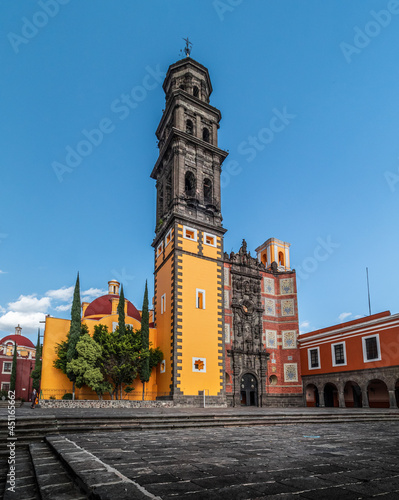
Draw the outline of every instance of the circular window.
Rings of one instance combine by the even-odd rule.
[[[277,377],[276,375],[272,375],[269,377],[269,381],[270,385],[277,385]]]

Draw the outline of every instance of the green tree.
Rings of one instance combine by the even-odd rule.
[[[98,365],[98,362],[102,356],[102,347],[88,334],[83,334],[76,345],[77,356],[69,362],[67,362],[67,371],[74,374],[76,387],[80,388],[86,385],[96,392],[99,398],[102,399],[103,393],[110,389],[110,384],[104,381],[104,377]]]
[[[78,273],[75,286],[72,305],[71,312],[71,321],[68,339],[67,352],[67,360],[69,363],[73,359],[77,357],[76,346],[80,338],[81,334],[81,309],[80,292],[79,273]],[[75,398],[75,376],[73,372],[69,372],[67,366],[66,374],[73,384],[72,392],[73,396],[73,401]]]
[[[126,332],[125,315],[125,300],[124,296],[123,285],[122,285],[118,304],[117,308],[118,316],[118,327],[119,333],[122,337]]]
[[[142,400],[144,400],[145,394],[145,383],[149,381],[151,375],[150,360],[150,356],[145,355],[148,350],[149,352],[149,321],[148,298],[148,293],[147,280],[145,284],[145,289],[142,309],[141,324],[141,351],[140,374],[140,379],[142,383],[143,387],[142,396]]]
[[[101,371],[104,377],[104,380],[109,382],[112,386],[110,393],[112,399],[118,399],[118,390],[120,394],[122,398],[122,384],[131,384],[137,376],[139,370],[141,338],[140,332],[135,331],[128,326],[124,335],[120,335],[118,327],[114,332],[108,333],[107,327],[103,325],[95,325],[93,339],[102,347],[102,356],[99,362]]]
[[[38,392],[40,389],[40,385],[42,365],[42,359],[41,361],[42,351],[42,347],[40,341],[40,330],[39,328],[38,334],[38,338],[36,347],[35,360],[35,367],[31,373],[31,377],[33,380],[32,384],[32,388],[37,390]]]
[[[10,379],[10,391],[15,391],[16,384],[17,366],[17,345],[15,342],[14,347],[13,358],[12,365],[12,369]]]

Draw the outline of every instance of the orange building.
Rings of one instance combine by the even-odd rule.
[[[53,363],[56,358],[56,348],[58,344],[65,340],[70,328],[70,320],[47,316],[45,326],[42,359],[41,398],[46,399],[52,398],[61,399],[64,394],[72,392],[72,383],[62,372],[54,367]],[[119,282],[113,280],[108,282],[108,294],[95,299],[92,303],[82,302],[82,323],[88,326],[90,336],[94,334],[94,327],[101,324],[107,327],[109,332],[114,331],[118,324],[118,315],[117,308],[119,301]],[[141,329],[141,314],[129,300],[125,300],[125,322],[136,330]],[[149,382],[145,386],[145,399],[155,399],[158,394],[158,389],[156,383],[156,369],[154,368]],[[139,377],[131,384],[135,390],[129,393],[129,399],[142,400],[142,384]],[[98,399],[98,394],[86,387],[76,390],[76,399]],[[149,339],[152,347],[157,345],[156,331],[153,327],[153,312],[150,311],[150,334]],[[108,399],[110,395],[106,394],[103,399]]]
[[[381,313],[301,335],[299,339],[303,382],[307,406],[366,407],[398,407],[399,397],[399,314],[391,315],[389,310]]]

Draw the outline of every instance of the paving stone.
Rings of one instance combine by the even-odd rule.
[[[162,497],[172,495],[181,495],[191,491],[205,491],[202,487],[189,481],[181,481],[177,482],[146,485],[145,489],[154,494]]]

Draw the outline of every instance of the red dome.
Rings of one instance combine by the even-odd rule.
[[[35,349],[35,347],[33,343],[27,338],[21,335],[17,335],[13,334],[14,335],[9,335],[5,337],[1,340],[1,344],[3,344],[7,342],[8,341],[12,341],[18,345],[16,346],[20,346],[27,347]]]
[[[96,319],[99,319],[107,315],[111,315],[112,311],[112,304],[111,300],[120,297],[117,295],[108,294],[100,297],[91,302],[87,308],[85,312],[83,317],[96,316]],[[136,319],[141,322],[141,317],[139,312],[136,308],[130,301],[126,300],[127,306],[127,315]]]

